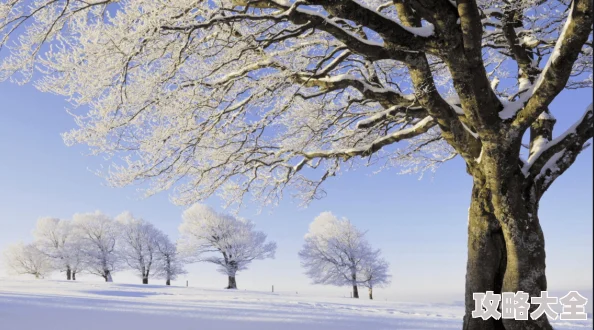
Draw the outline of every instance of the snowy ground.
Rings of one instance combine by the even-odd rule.
[[[359,300],[344,298],[323,298],[292,294],[218,290],[150,285],[117,284],[39,280],[1,280],[0,285],[0,330],[130,330],[134,329],[151,330],[207,330],[211,329],[222,330],[285,330],[302,329],[309,330],[362,329],[366,330],[397,329],[461,329],[463,307],[459,305],[404,303],[380,301]],[[589,314],[589,320],[584,322],[554,322],[555,329],[592,329],[592,320]]]

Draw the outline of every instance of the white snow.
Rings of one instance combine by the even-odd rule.
[[[410,303],[374,300],[337,297],[315,297],[289,292],[276,293],[235,290],[218,290],[156,285],[139,285],[111,283],[0,279],[0,328],[4,330],[106,330],[127,330],[132,329],[155,330],[171,329],[264,330],[299,330],[390,329],[461,329],[464,306],[460,303],[448,304]],[[592,328],[591,314],[588,321],[551,321],[556,329],[567,330]]]
[[[531,167],[541,154],[550,148],[558,143],[570,134],[575,134],[577,127],[580,123],[584,121],[587,116],[592,116],[593,107],[594,103],[590,103],[586,110],[580,119],[577,121],[563,133],[554,139],[549,142],[545,138],[539,137],[533,143],[531,153],[522,170],[525,176],[528,175]]]
[[[548,71],[550,66],[554,63],[560,55],[560,50],[561,46],[565,40],[565,35],[567,31],[568,26],[570,25],[573,20],[572,14],[573,12],[574,2],[572,1],[569,11],[569,15],[559,36],[555,46],[551,54],[535,85],[533,89],[534,90],[538,89],[540,85],[544,80],[544,78]]]

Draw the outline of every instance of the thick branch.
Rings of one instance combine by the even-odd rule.
[[[581,119],[571,127],[562,135],[545,145],[531,156],[523,169],[528,178],[534,178],[537,190],[536,189],[539,199],[556,178],[565,172],[574,162],[578,155],[583,149],[587,141],[593,137],[594,129],[593,130],[594,118],[593,107],[590,103]]]
[[[564,28],[550,57],[543,71],[535,84],[532,95],[523,109],[518,112],[517,116],[514,120],[513,125],[524,131],[546,108],[553,100],[564,88],[571,74],[573,65],[580,53],[582,47],[587,40],[592,30],[592,0],[573,0],[571,11]]]

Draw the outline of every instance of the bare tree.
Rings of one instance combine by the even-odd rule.
[[[360,276],[363,265],[378,255],[380,251],[373,251],[364,236],[365,234],[353,226],[348,219],[339,219],[330,212],[323,212],[310,224],[309,231],[305,237],[305,243],[299,254],[302,266],[306,268],[306,273],[312,280],[314,284],[327,284],[339,286],[351,285],[353,289],[353,298],[359,298],[358,285],[363,282]]]
[[[193,260],[209,262],[219,266],[219,271],[228,276],[228,284],[227,289],[237,289],[236,278],[236,273],[246,269],[253,260],[258,260],[275,257],[276,243],[272,242],[265,243],[267,235],[262,232],[255,231],[253,222],[243,219],[239,219],[229,215],[220,214],[208,206],[200,204],[195,204],[183,212],[183,222],[179,228],[181,236],[179,245],[185,256],[193,257]]]
[[[158,241],[162,239],[164,234],[150,223],[142,219],[136,218],[129,212],[124,212],[116,217],[116,221],[121,225],[121,236],[119,249],[119,253],[128,266],[134,270],[141,278],[143,284],[148,284],[149,278],[153,273],[154,269],[158,267],[157,262],[159,262],[157,254]]]
[[[180,257],[175,244],[170,241],[167,235],[163,235],[157,242],[156,249],[157,247],[157,256],[159,260],[158,267],[156,270],[155,276],[163,278],[166,280],[166,285],[171,285],[171,281],[176,279],[180,275],[188,273],[183,269],[184,262]]]
[[[76,234],[79,237],[81,253],[83,257],[83,262],[87,271],[93,274],[103,277],[106,282],[113,282],[112,274],[121,267],[122,259],[116,248],[120,233],[121,227],[110,217],[98,211],[93,213],[78,213],[73,216],[73,223]]]
[[[433,169],[459,154],[473,180],[469,214],[465,329],[552,329],[545,315],[537,320],[522,321],[472,318],[473,292],[526,292],[535,297],[546,289],[544,237],[538,218],[539,203],[544,193],[574,162],[593,134],[593,106],[584,104],[585,111],[567,131],[554,135],[555,120],[548,105],[565,89],[592,88],[592,0],[557,1],[425,0],[352,0],[223,0],[214,2],[137,0],[133,1],[37,1],[13,0],[0,6],[0,44],[10,47],[0,66],[1,76],[22,82],[31,78],[34,67],[40,69],[39,89],[68,97],[74,104],[90,111],[77,116],[78,129],[65,134],[67,144],[86,143],[96,154],[123,155],[106,175],[112,184],[121,186],[144,180],[152,182],[148,195],[177,186],[175,202],[188,205],[220,191],[231,201],[240,202],[247,191],[267,202],[276,202],[287,188],[307,201],[324,196],[321,183],[357,163],[402,167],[403,171]],[[55,46],[41,55],[44,43]],[[523,150],[522,138],[530,141]]]
[[[4,260],[7,266],[13,271],[18,274],[29,274],[35,276],[36,279],[43,278],[53,270],[53,264],[49,257],[43,253],[33,244],[18,243],[8,246],[4,253]]]

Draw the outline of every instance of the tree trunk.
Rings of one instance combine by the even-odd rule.
[[[544,238],[537,216],[538,201],[530,183],[527,182],[519,168],[514,162],[483,156],[482,170],[489,176],[483,176],[477,172],[473,173],[474,184],[469,212],[468,239],[468,257],[466,282],[464,330],[495,329],[518,330],[524,329],[547,330],[552,329],[545,315],[534,321],[529,315],[528,320],[502,319],[498,321],[493,319],[472,318],[472,312],[475,308],[473,293],[491,291],[495,293],[524,291],[531,297],[540,296],[541,292],[546,290]],[[539,305],[531,305],[528,313],[534,311]]]
[[[169,286],[170,284],[170,279],[167,279],[166,281],[166,285]]]
[[[72,273],[70,267],[67,267],[66,272],[66,274],[67,280],[71,280],[71,277]]]
[[[496,215],[501,225],[505,240],[507,253],[506,266],[502,289],[503,292],[514,292],[522,291],[528,293],[531,297],[540,296],[542,291],[547,291],[544,236],[538,218],[538,200],[535,196],[536,192],[532,189],[532,185],[525,187],[523,173],[513,177],[508,181],[501,184],[501,194],[493,197],[493,203],[496,207]],[[548,330],[553,329],[544,313],[539,319],[535,320],[520,321],[511,319],[504,319],[503,323],[506,330],[536,329],[544,329]],[[534,311],[539,305],[531,305],[530,312]]]
[[[359,297],[357,285],[357,280],[355,270],[351,269],[352,273],[352,278],[353,294],[353,298],[357,298],[358,299]]]
[[[145,276],[142,280],[142,284],[148,284],[148,278],[146,277]]]
[[[109,270],[104,270],[104,274],[103,276],[106,282],[113,282],[113,280],[111,274]]]
[[[76,271],[73,271],[72,274],[72,280],[75,281],[76,279]]]
[[[235,276],[228,276],[228,287],[225,289],[237,289]]]
[[[484,180],[475,178],[472,192],[468,218],[468,252],[465,291],[465,312],[463,330],[485,329],[483,330],[504,329],[501,320],[490,319],[472,318],[472,311],[476,308],[472,293],[491,291],[495,293],[501,293],[501,289],[506,262],[505,242],[501,228],[493,212],[490,197],[490,192],[486,189]]]
[[[369,293],[369,299],[372,300],[373,300],[373,293],[372,288],[370,288],[368,289]]]

